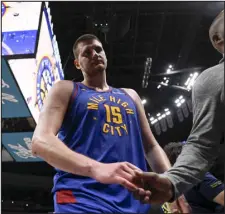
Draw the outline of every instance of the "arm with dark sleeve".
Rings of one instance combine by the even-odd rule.
[[[210,76],[210,72],[206,72],[206,74],[201,75],[198,79],[195,84],[192,92],[193,108],[193,124],[191,132],[186,144],[183,149],[175,164],[169,171],[164,174],[172,183],[174,187],[174,197],[176,198],[191,188],[196,184],[202,180],[205,174],[209,169],[218,154],[219,144],[221,140],[223,133],[223,116],[224,118],[223,107],[224,108],[222,100],[223,94],[223,80],[219,79],[216,75]]]
[[[206,174],[203,181],[198,185],[199,189],[198,189],[201,194],[210,201],[213,201],[219,204],[224,205],[224,203],[222,204],[218,202],[220,201],[215,199],[219,197],[219,195],[224,194],[224,185],[221,181],[216,178],[211,174],[210,173],[206,173]]]

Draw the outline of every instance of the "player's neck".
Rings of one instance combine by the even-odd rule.
[[[83,84],[89,87],[90,87],[102,90],[105,91],[103,90],[108,90],[109,88],[109,87],[106,81],[106,77],[105,72],[103,73],[99,73],[99,75],[93,76],[89,77],[91,76],[85,76],[84,81],[82,81]]]

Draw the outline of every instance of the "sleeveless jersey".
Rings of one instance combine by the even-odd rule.
[[[68,146],[72,150],[102,163],[129,162],[135,165],[144,171],[148,171],[144,155],[141,132],[136,106],[130,96],[123,90],[110,87],[109,91],[103,92],[99,92],[80,83],[74,83],[74,87],[70,102],[62,125],[58,134],[58,138]],[[54,181],[53,194],[59,190],[71,190],[76,198],[77,205],[85,205],[109,212],[126,213],[146,213],[151,206],[142,204],[140,201],[134,199],[131,193],[121,185],[113,184],[102,184],[91,178],[72,174],[56,169],[57,172],[54,177]]]

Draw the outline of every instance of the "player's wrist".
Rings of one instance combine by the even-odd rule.
[[[171,181],[166,174],[166,172],[165,172],[162,174],[160,175],[165,178],[166,180],[167,178],[167,181],[170,187],[168,192],[169,198],[167,202],[171,203],[175,201],[176,197],[175,199],[175,187]]]
[[[87,176],[95,179],[97,178],[97,173],[96,173],[98,168],[99,168],[102,163],[92,160],[90,161],[89,161],[87,165],[88,165],[87,168]]]
[[[174,202],[176,198],[175,197],[175,188],[171,181],[170,180],[171,187],[169,192],[170,198],[168,201],[170,203]],[[168,180],[169,180],[169,179],[168,178]]]

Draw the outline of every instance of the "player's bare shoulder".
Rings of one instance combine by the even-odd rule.
[[[52,89],[61,91],[63,93],[68,92],[72,92],[74,85],[75,84],[71,81],[67,80],[61,80],[59,81],[53,85]]]
[[[74,87],[74,83],[71,81],[65,80],[61,80],[59,81],[53,85],[53,86],[50,91],[50,94],[55,93],[56,93],[61,96],[70,96],[72,93]]]
[[[46,107],[49,104],[54,105],[65,104],[69,102],[72,92],[73,92],[74,84],[72,81],[65,80],[61,80],[54,84],[52,88],[51,88],[49,92],[46,101],[44,102],[48,104],[46,105],[47,104],[43,105]]]

